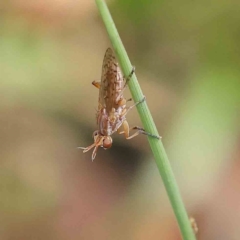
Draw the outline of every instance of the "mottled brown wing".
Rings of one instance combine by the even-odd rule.
[[[99,102],[102,106],[106,108],[107,113],[109,113],[113,107],[114,109],[116,105],[116,100],[123,87],[124,83],[123,82],[124,80],[119,66],[117,62],[112,49],[109,47],[106,51],[103,62],[102,70],[101,85],[99,93]]]

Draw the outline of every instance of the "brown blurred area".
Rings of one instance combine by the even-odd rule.
[[[106,49],[111,46],[94,1],[55,0],[35,1],[12,0],[0,2],[0,96],[0,240],[92,239],[106,240],[111,239],[160,239],[175,240],[181,238],[172,210],[145,136],[140,136],[128,141],[123,136],[113,135],[113,147],[106,151],[99,149],[95,161],[91,162],[91,153],[83,153],[76,147],[90,145],[93,141],[92,134],[96,127],[95,115],[97,106],[98,92],[90,83],[94,80],[100,80],[102,60]],[[240,26],[239,3],[232,4],[225,1],[201,2],[178,2],[121,0],[108,2],[112,15],[132,62],[136,67],[137,76],[167,151],[189,215],[195,218],[199,229],[196,238],[207,240],[239,240],[240,200],[239,188],[240,184],[240,143],[239,110],[240,105],[239,30]],[[141,125],[137,113],[135,109],[127,115],[130,126]],[[127,89],[126,96],[131,97]]]

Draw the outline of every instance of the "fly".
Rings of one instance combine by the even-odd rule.
[[[140,134],[148,135],[159,139],[159,137],[146,132],[145,130],[137,126],[130,129],[126,117],[127,113],[134,107],[139,104],[145,101],[145,96],[141,101],[137,102],[131,106],[127,107],[127,102],[133,100],[131,99],[126,100],[123,95],[123,93],[126,87],[127,83],[131,78],[135,70],[134,67],[128,77],[126,78],[123,77],[121,70],[117,62],[112,49],[108,48],[105,54],[103,62],[102,71],[101,82],[92,81],[92,83],[95,87],[99,89],[98,109],[96,116],[98,128],[99,129],[93,132],[94,143],[87,147],[80,147],[78,148],[83,149],[83,153],[87,152],[93,148],[92,159],[93,161],[96,156],[97,151],[99,147],[103,147],[105,149],[109,149],[112,145],[112,139],[111,135],[116,132],[120,134],[124,134],[126,139],[130,139]],[[137,130],[133,135],[129,135],[130,130]]]

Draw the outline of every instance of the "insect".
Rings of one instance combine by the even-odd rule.
[[[109,149],[112,145],[112,139],[111,135],[116,132],[120,134],[124,134],[126,139],[130,139],[136,136],[141,133],[147,135],[154,137],[159,139],[159,137],[146,132],[145,130],[137,126],[130,129],[126,117],[127,113],[134,107],[139,104],[145,101],[145,96],[141,101],[137,102],[131,106],[127,107],[127,102],[133,100],[131,99],[126,100],[123,95],[123,93],[127,85],[127,83],[131,78],[135,70],[133,67],[133,69],[127,78],[123,77],[121,70],[117,62],[112,49],[108,48],[105,54],[102,67],[102,71],[101,82],[92,81],[92,83],[95,87],[99,89],[98,109],[96,115],[98,130],[94,131],[93,135],[94,143],[87,147],[80,147],[78,148],[83,149],[83,153],[87,152],[93,148],[94,148],[92,155],[92,161],[96,156],[96,154],[99,147],[103,147],[105,149]],[[133,135],[129,135],[130,130],[137,130]],[[124,129],[121,132],[120,128]]]

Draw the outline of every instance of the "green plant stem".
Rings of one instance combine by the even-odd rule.
[[[196,240],[195,235],[193,231],[185,208],[178,187],[169,161],[161,140],[158,140],[152,137],[148,137],[149,143],[156,161],[156,163],[163,181],[172,206],[174,212],[178,222],[182,236],[184,240]],[[132,69],[132,65],[129,59],[116,28],[106,4],[103,0],[95,0],[104,23],[117,57],[122,70],[125,76],[128,76]],[[159,136],[156,127],[149,110],[146,101],[137,106],[138,112],[140,116],[143,126],[146,131]],[[132,77],[128,84],[129,88],[135,102],[142,100],[144,96],[138,82],[135,73]]]

